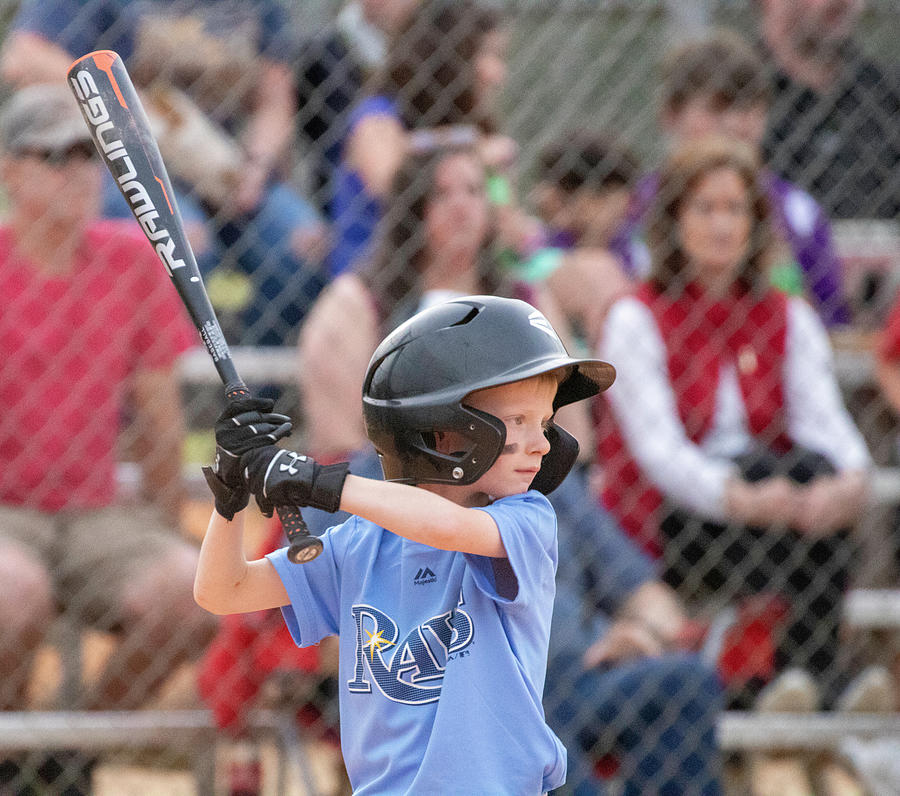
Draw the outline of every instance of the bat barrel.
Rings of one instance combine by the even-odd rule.
[[[85,55],[74,62],[68,72],[69,84],[98,150],[139,225],[173,282],[223,382],[230,389],[240,383],[232,363],[229,349],[203,283],[167,171],[142,104],[120,56],[113,51],[99,50]]]
[[[194,323],[224,385],[228,401],[249,396],[249,391],[238,375],[220,325],[209,299],[184,227],[167,171],[141,102],[120,56],[111,50],[99,50],[85,55],[74,62],[68,72],[69,84],[98,150],[143,232],[166,269]],[[295,562],[311,560],[322,550],[322,541],[310,534],[297,508],[277,507],[290,543],[289,558]]]

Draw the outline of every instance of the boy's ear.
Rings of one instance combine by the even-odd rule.
[[[460,444],[460,438],[458,434],[454,436],[452,433],[444,431],[435,431],[431,433],[431,447],[440,453],[457,456],[465,453],[465,445]]]

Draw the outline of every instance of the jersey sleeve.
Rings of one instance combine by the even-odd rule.
[[[464,554],[478,587],[497,602],[516,604],[528,604],[553,589],[557,565],[557,521],[555,513],[548,499],[537,491],[502,499],[479,509],[491,515],[497,525],[508,556],[504,559]]]
[[[290,604],[281,608],[285,622],[294,641],[300,647],[312,645],[327,636],[336,634],[339,630],[340,597],[339,560],[342,556],[341,537],[335,538],[335,533],[355,523],[356,517],[351,517],[346,523],[327,530],[321,537],[323,544],[323,551],[314,560],[301,564],[291,563],[287,557],[287,546],[276,550],[266,556],[275,568],[288,594]]]

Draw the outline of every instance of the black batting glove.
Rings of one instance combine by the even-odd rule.
[[[308,506],[330,512],[338,511],[344,482],[350,468],[347,462],[330,465],[320,465],[312,458],[273,446],[252,450],[241,457],[245,478],[262,512],[269,517],[276,506]]]
[[[215,510],[225,518],[231,521],[235,514],[245,508],[249,501],[249,491],[241,471],[241,456],[249,451],[271,445],[291,433],[291,422],[288,416],[272,412],[275,402],[269,399],[248,398],[230,402],[215,423],[216,453],[214,468],[204,467],[203,473],[215,499]]]

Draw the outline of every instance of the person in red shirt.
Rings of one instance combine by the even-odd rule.
[[[178,528],[182,496],[179,456],[184,428],[176,366],[179,354],[198,341],[164,271],[134,221],[99,221],[101,167],[77,106],[64,84],[34,86],[15,93],[0,112],[0,174],[9,203],[0,238],[0,476],[0,710],[25,708],[32,661],[58,608],[70,614],[75,621],[120,634],[121,642],[104,670],[80,698],[84,709],[132,708],[144,702],[180,662],[201,651],[216,629],[215,619],[195,606],[191,591],[198,550]],[[142,494],[125,501],[117,494],[117,453],[123,441],[143,464]]]
[[[900,296],[897,296],[879,336],[875,350],[876,377],[883,396],[886,401],[894,411],[900,414]]]
[[[898,294],[878,336],[874,349],[875,375],[881,396],[896,416],[900,416],[900,294]],[[900,508],[894,514],[893,528],[894,536],[892,540],[894,558],[900,566]],[[897,445],[898,455],[900,455],[900,437],[897,437]],[[900,653],[897,660],[900,662]]]

